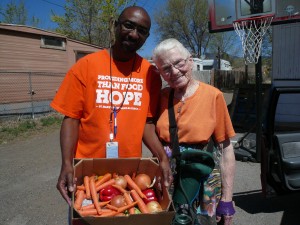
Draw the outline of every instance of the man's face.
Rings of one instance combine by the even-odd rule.
[[[148,16],[143,13],[145,12],[138,10],[128,10],[120,17],[118,23],[117,21],[116,34],[116,44],[124,50],[130,52],[135,52],[142,47],[149,35],[150,28],[151,24],[150,20]]]

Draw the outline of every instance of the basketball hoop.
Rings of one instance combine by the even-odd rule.
[[[239,36],[242,42],[242,45],[244,54],[245,64],[251,63],[255,63],[256,64],[261,53],[261,49],[263,37],[268,29],[271,23],[274,16],[274,14],[270,14],[268,15],[253,17],[251,17],[244,19],[237,20],[233,22],[233,26],[236,32]]]

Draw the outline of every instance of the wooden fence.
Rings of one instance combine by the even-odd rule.
[[[253,76],[250,76],[250,80],[249,77],[245,72],[241,71],[231,71],[217,70],[213,70],[211,74],[211,85],[212,85],[222,90],[234,90],[237,86],[241,86],[245,85],[254,83]]]

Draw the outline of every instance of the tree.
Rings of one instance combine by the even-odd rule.
[[[126,0],[84,0],[86,1],[78,0],[66,0],[66,3],[64,7],[66,13],[62,16],[55,15],[54,12],[51,19],[59,25],[55,31],[66,35],[71,38],[83,41],[89,43],[101,46],[108,46],[113,39],[113,22],[117,17],[118,12],[120,11],[121,7],[128,3]]]
[[[169,0],[166,5],[166,6],[157,11],[154,16],[157,26],[156,33],[160,34],[160,40],[168,38],[173,37],[177,39],[187,47],[195,57],[201,57],[203,51],[204,53],[208,45],[210,39],[210,35],[208,31],[208,23],[207,8],[208,10],[207,0]]]
[[[241,45],[240,40],[236,33],[233,31],[229,31],[227,32],[223,32],[211,34],[211,36],[209,44],[207,50],[208,53],[215,55],[220,54],[220,57],[227,60],[232,61],[232,57],[239,55],[241,55],[242,51],[241,50]]]
[[[269,28],[263,38],[262,45],[262,50],[261,50],[263,69],[263,79],[265,79],[266,80],[271,78],[272,59],[272,38],[273,40],[272,31],[272,27],[269,27]]]
[[[18,4],[13,0],[5,6],[0,8],[0,15],[2,18],[1,22],[6,23],[14,24],[27,25],[37,26],[39,23],[39,19],[33,16],[29,21],[28,18],[28,12],[25,6],[24,1],[25,0],[20,0],[18,3]]]
[[[188,0],[184,1],[180,0],[169,0],[166,5],[155,13],[154,18],[158,26],[156,31],[159,35],[161,40],[168,38],[173,37],[177,39],[187,47],[195,57],[201,57],[202,52],[206,49],[210,36],[208,32],[207,1],[205,0]]]

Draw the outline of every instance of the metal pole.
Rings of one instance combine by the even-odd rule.
[[[31,103],[32,115],[32,119],[34,119],[34,109],[33,100],[33,96],[34,92],[32,88],[31,73],[30,71],[29,73],[29,93],[31,97]]]
[[[255,65],[256,77],[256,161],[259,162],[261,161],[261,147],[262,127],[262,61],[261,56],[260,54],[257,64]],[[263,11],[263,1],[252,1],[253,11],[253,13],[262,13]]]
[[[256,158],[257,162],[260,162],[261,160],[261,147],[262,127],[262,63],[261,56],[260,56],[256,65],[255,64],[256,78]]]
[[[221,59],[220,48],[218,45],[218,70],[222,69],[221,68]]]

